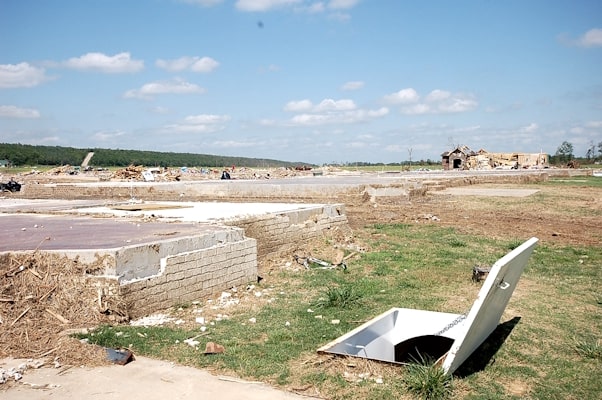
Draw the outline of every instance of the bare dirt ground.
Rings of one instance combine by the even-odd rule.
[[[602,189],[576,185],[568,187],[545,185],[488,184],[478,186],[484,189],[510,191],[514,189],[537,189],[538,192],[527,197],[499,196],[492,195],[480,196],[431,192],[421,193],[408,198],[402,197],[393,199],[341,198],[340,201],[345,203],[347,217],[357,245],[360,246],[368,233],[365,227],[377,223],[433,224],[454,228],[461,232],[476,236],[484,236],[503,239],[524,239],[535,236],[545,243],[556,245],[582,245],[597,246],[602,245]],[[77,347],[72,341],[64,347],[70,349],[69,353],[59,354],[60,345],[54,353],[49,354],[50,358],[58,356],[75,365],[86,365],[91,367],[103,364],[103,353],[93,352]],[[321,249],[322,253],[312,253],[330,260],[338,257],[336,249]],[[11,356],[9,347],[3,344],[0,354]],[[8,398],[20,398],[13,392],[7,391]],[[265,270],[272,267],[268,260],[261,268]],[[275,393],[273,398],[285,398],[283,393]],[[13,319],[2,321],[5,326]],[[76,394],[66,398],[75,398],[82,393]],[[240,392],[240,387],[231,389]],[[47,398],[40,395],[32,398]],[[31,356],[25,353],[17,356]],[[37,327],[31,326],[32,332]],[[85,379],[78,375],[77,379]]]
[[[538,192],[528,197],[495,196],[495,189],[509,189],[526,188],[533,189],[533,186],[503,184],[501,185],[478,185],[493,190],[491,196],[455,195],[439,194],[430,191],[422,196],[396,201],[366,202],[359,204],[346,204],[346,210],[350,226],[354,231],[358,231],[368,224],[381,223],[431,223],[455,228],[460,232],[497,238],[522,239],[535,236],[546,242],[562,245],[602,245],[602,189],[587,187],[577,187],[537,186]]]

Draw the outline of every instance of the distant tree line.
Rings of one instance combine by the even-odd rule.
[[[131,165],[139,165],[159,167],[211,167],[220,168],[234,165],[238,167],[291,167],[311,164],[300,162],[290,162],[267,159],[222,156],[203,154],[144,151],[136,150],[102,149],[97,148],[87,149],[80,149],[69,147],[0,143],[0,159],[8,160],[12,166],[51,166],[70,165],[77,166],[81,165],[88,152],[95,152],[89,165],[97,167],[125,167]]]
[[[602,161],[602,141],[596,144],[592,140],[587,149],[584,157],[575,157],[573,144],[567,141],[563,141],[557,149],[555,154],[550,156],[550,163],[554,165],[559,165],[566,164],[574,160],[577,160],[581,162],[592,163]]]

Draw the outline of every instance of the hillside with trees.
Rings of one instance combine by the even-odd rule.
[[[302,165],[309,165],[308,163],[296,162],[288,162],[276,160],[201,154],[160,152],[136,150],[104,149],[95,148],[91,149],[80,149],[69,147],[0,143],[0,160],[8,160],[12,166],[39,166],[44,165],[49,166],[68,165],[79,166],[90,151],[95,153],[89,165],[100,167],[125,167],[131,165],[140,165],[160,167],[211,167],[220,168],[233,165],[245,167],[286,167]]]

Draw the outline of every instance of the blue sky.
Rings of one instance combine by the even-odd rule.
[[[441,153],[458,144],[494,152],[555,152],[564,140],[573,144],[575,156],[583,156],[591,144],[602,142],[602,2],[597,0],[416,1],[382,0],[0,0],[0,142],[48,145],[200,153],[322,163],[363,161],[389,163],[423,159],[440,160]]]

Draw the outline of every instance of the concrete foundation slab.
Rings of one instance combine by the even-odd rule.
[[[347,223],[343,205],[263,203],[164,202],[77,200],[40,200],[0,199],[0,259],[5,260],[11,254],[36,251],[52,253],[90,266],[89,283],[98,288],[99,304],[129,304],[128,315],[135,317],[183,303],[205,298],[233,287],[256,281],[258,274],[258,257],[268,255],[322,235],[324,231]]]

